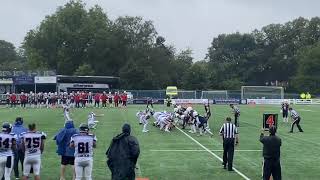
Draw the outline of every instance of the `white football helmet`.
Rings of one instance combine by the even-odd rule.
[[[194,117],[198,116],[198,114],[195,110],[192,115]]]
[[[188,112],[190,112],[194,109],[192,107],[188,107],[186,110]]]

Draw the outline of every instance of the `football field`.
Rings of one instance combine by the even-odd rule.
[[[137,166],[136,177],[143,177],[152,180],[220,180],[261,179],[262,161],[262,146],[259,140],[260,131],[262,126],[262,113],[279,113],[278,134],[282,140],[281,156],[282,174],[284,180],[315,180],[320,179],[320,136],[319,106],[305,105],[293,106],[302,117],[301,125],[305,133],[298,133],[296,128],[293,134],[288,133],[291,123],[283,123],[280,113],[280,106],[263,105],[259,106],[240,105],[241,112],[240,123],[240,141],[235,150],[234,165],[237,171],[229,172],[223,169],[221,164],[222,152],[222,141],[218,132],[225,118],[232,115],[228,105],[212,105],[210,110],[213,114],[210,120],[210,127],[214,134],[213,138],[208,135],[200,136],[188,133],[188,129],[184,131],[178,128],[173,129],[170,133],[166,133],[151,125],[151,119],[148,133],[142,133],[142,129],[135,115],[138,110],[144,110],[145,106],[131,105],[125,109],[121,108],[97,109],[90,108],[82,109],[71,109],[71,117],[75,122],[76,127],[87,120],[88,113],[92,111],[98,114],[104,114],[104,117],[98,117],[99,122],[97,128],[94,132],[98,139],[94,157],[93,180],[100,180],[110,179],[110,173],[106,166],[106,150],[114,136],[121,132],[122,125],[127,122],[132,126],[132,134],[138,138],[141,151]],[[47,136],[42,162],[41,177],[45,180],[59,180],[60,164],[60,158],[56,153],[56,145],[52,138],[64,125],[64,121],[62,109],[16,109],[0,108],[1,122],[8,121],[12,123],[17,116],[23,116],[25,125],[35,122],[38,130],[45,132]],[[161,104],[153,108],[157,111],[171,110]],[[200,114],[204,114],[204,106],[193,106]],[[66,179],[71,179],[70,169]]]

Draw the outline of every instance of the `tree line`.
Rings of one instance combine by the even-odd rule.
[[[191,49],[187,49],[177,52],[174,47],[166,44],[166,39],[158,34],[152,22],[139,17],[126,16],[111,20],[99,5],[87,9],[82,1],[71,1],[57,9],[55,13],[45,17],[38,27],[29,31],[26,35],[21,47],[17,50],[10,42],[0,41],[0,70],[15,68],[19,69],[56,70],[58,74],[71,75],[106,75],[119,76],[121,80],[121,87],[125,89],[163,89],[169,85],[175,85],[182,89],[194,89],[199,90],[214,89],[232,89],[239,90],[242,85],[282,85],[289,91],[320,93],[320,17],[306,19],[301,17],[283,24],[271,24],[248,33],[221,34],[213,38],[205,59],[193,59]]]

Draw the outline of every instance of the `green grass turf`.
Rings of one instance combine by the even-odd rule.
[[[138,110],[143,110],[145,106],[130,105],[127,109],[71,109],[71,116],[77,126],[82,122],[86,122],[87,114],[92,111],[98,114],[103,114],[106,116],[97,118],[100,121],[95,132],[98,140],[94,158],[93,179],[98,180],[110,179],[110,173],[106,166],[105,152],[113,136],[117,135],[121,131],[121,127],[125,122],[129,122],[132,127],[132,134],[137,137],[140,143],[141,153],[138,163],[139,169],[137,172],[137,177],[146,177],[152,180],[211,180],[215,179],[224,180],[234,180],[243,179],[236,172],[228,172],[222,169],[221,162],[213,156],[207,152],[203,151],[196,152],[154,151],[152,150],[203,150],[201,147],[175,128],[171,133],[166,133],[152,126],[149,126],[150,133],[141,133],[142,128],[138,123],[135,115]],[[295,133],[291,134],[288,133],[290,125],[281,122],[281,118],[279,113],[279,129],[278,135],[282,138],[281,158],[283,179],[290,180],[312,180],[320,179],[320,144],[319,139],[320,129],[319,114],[319,106],[301,106],[296,106],[297,111],[301,114],[302,118],[301,125],[305,132],[299,134],[295,128]],[[52,139],[55,134],[64,124],[63,114],[61,109],[12,109],[0,108],[0,115],[1,122],[8,121],[13,122],[16,116],[23,116],[26,124],[36,122],[39,130],[46,132],[48,136],[42,160],[41,178],[45,180],[55,180],[59,179],[60,157],[55,153],[56,149],[55,143]],[[241,112],[240,123],[240,143],[236,150],[261,150],[262,146],[258,140],[262,122],[262,113],[267,112],[280,113],[278,106],[252,106],[240,105]],[[190,135],[210,150],[222,150],[221,137],[218,134],[218,130],[222,124],[225,117],[231,115],[230,107],[222,105],[216,105],[212,107],[213,116],[210,120],[210,126],[214,133],[214,137],[205,136],[199,137],[195,135]],[[261,179],[262,152],[258,151],[248,152],[235,152],[234,165],[237,169],[251,179]],[[193,107],[202,115],[204,111],[202,105]],[[154,107],[158,111],[168,109],[161,105]],[[67,174],[67,179],[71,179],[70,168]],[[213,152],[222,158],[222,152]]]

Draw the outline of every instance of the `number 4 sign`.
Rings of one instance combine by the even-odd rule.
[[[268,127],[275,126],[277,129],[278,115],[278,114],[263,114],[263,128],[267,130],[270,128]]]

